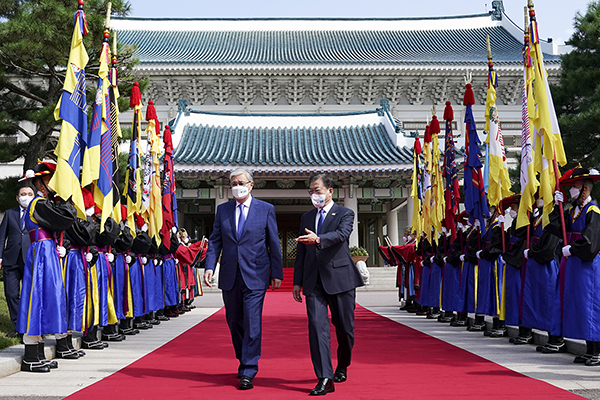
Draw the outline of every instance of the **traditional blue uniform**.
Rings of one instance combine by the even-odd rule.
[[[67,331],[67,312],[65,292],[61,266],[55,244],[53,230],[61,231],[66,229],[75,221],[76,211],[70,203],[58,204],[36,196],[31,202],[25,215],[25,224],[30,234],[31,244],[25,261],[21,300],[17,324],[17,328],[20,333],[32,336],[50,334],[63,333]]]

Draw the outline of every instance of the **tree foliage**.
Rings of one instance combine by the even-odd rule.
[[[53,156],[53,151],[57,143],[60,126],[54,118],[53,112],[61,94],[69,55],[74,25],[74,16],[78,2],[74,0],[1,0],[0,5],[0,137],[14,136],[20,133],[28,138],[24,143],[0,145],[0,162],[10,162],[24,156],[24,169],[28,169],[40,159]],[[90,58],[86,71],[88,103],[93,100],[98,77],[99,55],[101,46],[108,0],[87,0],[84,6],[89,32],[84,38],[84,43]],[[128,95],[135,80],[144,80],[137,77],[133,68],[138,61],[132,57],[134,47],[118,46],[118,71],[120,93]],[[131,11],[127,0],[112,0],[112,16],[126,16]],[[121,96],[120,107],[122,111],[128,109],[128,100]]]
[[[560,85],[553,88],[555,106],[559,119],[564,146],[569,160],[569,168],[581,163],[584,167],[597,168],[600,163],[600,16],[600,1],[595,1],[590,3],[585,14],[578,13],[574,19],[574,34],[567,43],[574,47],[571,52],[562,56],[562,67]]]

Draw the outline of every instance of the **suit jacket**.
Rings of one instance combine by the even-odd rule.
[[[30,244],[31,244],[29,235],[26,228],[21,228],[20,215],[20,207],[17,207],[6,210],[4,217],[0,226],[0,257],[4,266],[16,265],[20,252],[22,255],[22,260],[25,261]]]
[[[328,294],[338,294],[364,285],[363,280],[350,255],[348,240],[353,229],[354,217],[354,212],[347,208],[334,204],[322,224],[320,235],[320,246],[298,243],[294,272],[294,285],[302,286],[304,295],[309,295],[313,290],[317,281],[317,276],[320,276],[323,287]],[[305,227],[316,233],[315,223],[317,212],[316,208],[302,215],[301,220],[300,235],[305,235]]]
[[[251,290],[266,290],[269,286],[271,278],[283,279],[282,259],[274,207],[269,203],[253,198],[250,205],[240,241],[236,233],[236,219],[235,214],[237,201],[233,200],[218,206],[212,233],[209,239],[205,265],[206,270],[214,270],[219,256],[221,254],[219,281],[219,287],[223,290],[232,290],[234,283],[238,266],[246,286]]]

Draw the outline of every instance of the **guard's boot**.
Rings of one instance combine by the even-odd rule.
[[[430,314],[431,312],[431,310],[429,306],[421,306],[421,309],[416,312],[416,315],[421,316],[426,316]]]
[[[532,343],[533,341],[533,336],[531,328],[523,327],[519,326],[519,332],[518,336],[510,340],[510,342],[516,345],[520,345]]]
[[[76,359],[80,357],[79,353],[74,348],[70,349],[67,342],[68,338],[72,335],[66,335],[68,336],[60,339],[57,339],[55,352],[57,358],[70,359]],[[43,342],[42,345],[43,347]]]
[[[143,316],[143,320],[147,323],[151,324],[152,325],[159,325],[160,323],[161,322],[154,317],[155,313],[153,312],[149,312],[151,313],[146,314]]]
[[[83,338],[82,342],[82,346],[84,349],[97,350],[102,350],[109,345],[99,340],[98,339],[97,332],[98,326],[94,326],[91,330],[90,329]]]
[[[169,317],[165,315],[165,309],[161,309],[157,311],[156,314],[155,318],[160,321],[169,321],[170,319]]]
[[[69,334],[66,338],[66,342],[68,349],[69,349],[74,352],[75,352],[80,356],[78,357],[82,357],[86,355],[85,351],[80,349],[75,349],[75,348],[73,344],[73,339],[72,334]]]
[[[120,331],[125,335],[135,335],[139,333],[138,329],[133,328],[133,319],[131,318],[128,318],[120,320]]]
[[[567,352],[566,345],[562,336],[549,335],[549,339],[545,346],[539,346],[535,349],[543,354],[547,354],[562,353]]]
[[[403,306],[398,309],[403,310],[407,310],[412,307],[413,304],[413,300],[412,296],[409,296],[409,297]]]
[[[596,342],[590,341],[586,341],[586,352],[585,354],[580,356],[576,356],[573,362],[575,363],[584,364],[593,357],[594,353],[594,343]]]
[[[480,314],[476,314],[474,323],[466,328],[469,331],[477,331],[481,332],[486,330],[485,320],[485,316]]]
[[[47,365],[50,369],[54,369],[58,368],[58,362],[53,360],[51,361],[46,359],[45,354],[45,349],[44,342],[40,342],[37,344],[38,354],[38,360],[43,363]]]
[[[591,358],[585,362],[586,367],[587,366],[595,366],[600,365],[600,341],[593,341],[592,344],[593,353]]]
[[[111,324],[113,325],[108,325],[102,328],[102,341],[113,341],[118,342],[122,341],[126,339],[126,336],[119,333],[118,329],[117,324]]]
[[[180,315],[179,314],[175,312],[172,306],[168,306],[165,310],[164,315],[170,318],[176,318]]]
[[[444,311],[444,313],[438,318],[438,322],[444,323],[448,323],[454,321],[454,313],[451,311]]]
[[[426,318],[429,319],[437,319],[439,318],[441,314],[440,309],[439,307],[433,307],[433,308]]]
[[[133,321],[133,325],[135,329],[145,330],[153,328],[153,325],[150,324],[143,320],[142,317],[135,317]]]
[[[455,326],[462,327],[467,325],[467,320],[468,314],[465,312],[458,312],[456,320],[451,322],[450,325],[451,326]]]
[[[34,372],[50,372],[50,367],[45,363],[40,361],[38,357],[38,344],[25,344],[25,352],[21,364],[21,371]]]

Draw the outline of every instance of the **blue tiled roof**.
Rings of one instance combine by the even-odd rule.
[[[425,28],[436,21],[425,22],[423,30],[335,30],[305,30],[277,31],[273,30],[237,31],[182,30],[182,31],[127,29],[126,21],[121,20],[117,30],[120,43],[138,46],[135,55],[142,64],[198,64],[202,65],[223,64],[304,64],[308,65],[339,64],[345,65],[360,64],[478,64],[487,63],[486,35],[490,35],[493,46],[494,62],[498,64],[522,64],[522,41],[513,36],[501,25],[467,29],[431,30]],[[544,55],[548,63],[559,62],[558,56]]]
[[[228,127],[201,125],[186,125],[183,130],[183,134],[174,155],[175,162],[179,164],[278,166],[306,166],[367,165],[378,166],[406,164],[412,163],[412,150],[407,148],[399,148],[393,145],[382,123],[373,125],[329,128],[306,128],[302,127],[290,128],[258,128]]]

